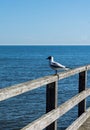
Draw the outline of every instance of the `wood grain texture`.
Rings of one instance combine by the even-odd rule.
[[[84,99],[90,95],[90,89],[88,89],[84,91],[79,94],[78,94],[63,104],[57,108],[44,115],[40,118],[29,124],[25,127],[22,129],[20,130],[41,130],[45,128],[53,122],[55,121],[64,114],[80,102]]]
[[[90,117],[90,108],[87,109],[79,118],[77,118],[77,120],[74,121],[66,130],[78,130],[79,129],[79,130],[83,130],[83,126],[82,125]],[[90,120],[89,120],[89,124],[88,125],[86,125],[86,128],[89,128],[88,130],[90,130]],[[86,124],[86,123],[85,123]],[[82,127],[81,126],[82,126]],[[81,128],[80,127],[81,127]],[[86,130],[87,130],[87,129]]]
[[[43,86],[48,84],[59,80],[73,75],[83,71],[88,70],[90,69],[90,65],[86,66],[85,66],[74,69],[71,69],[71,70],[60,73],[56,74],[58,75],[45,76],[45,77],[30,81],[26,82],[16,85],[2,89],[0,89],[0,101],[2,101],[15,96],[19,95],[28,91],[30,91],[39,87],[43,87]]]

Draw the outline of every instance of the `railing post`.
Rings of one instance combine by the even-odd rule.
[[[80,72],[79,75],[79,93],[86,89],[87,75],[87,71],[82,71],[84,72]],[[78,116],[80,116],[84,111],[85,113],[86,107],[86,99],[85,99],[79,103],[78,106]]]
[[[56,108],[57,106],[57,82],[55,82],[48,84],[46,87],[46,113]],[[57,130],[57,121],[54,122],[47,127],[46,130]]]

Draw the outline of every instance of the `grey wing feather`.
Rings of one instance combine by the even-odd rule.
[[[53,62],[51,65],[55,67],[61,68],[65,68],[66,67],[56,62]]]

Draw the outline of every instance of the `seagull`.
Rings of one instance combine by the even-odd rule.
[[[53,56],[49,56],[47,59],[49,60],[49,64],[52,69],[56,71],[56,75],[57,74],[57,70],[69,70],[69,68],[68,68],[63,65],[59,63],[54,61],[54,57]]]

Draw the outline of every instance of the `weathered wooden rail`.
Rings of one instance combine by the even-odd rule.
[[[66,130],[76,130],[86,121],[89,116],[90,118],[90,108],[86,110],[86,99],[89,95],[90,97],[90,88],[87,88],[87,83],[86,85],[87,79],[87,71],[90,70],[90,65],[86,65],[88,66],[85,66],[69,70],[70,71],[64,71],[66,72],[59,73],[56,75],[47,76],[45,77],[30,81],[16,85],[7,88],[1,89],[0,90],[0,101],[2,101],[15,96],[19,95],[28,91],[30,91],[37,88],[42,87],[45,85],[46,85],[46,114],[43,115],[43,116],[29,124],[25,127],[20,130],[41,130],[45,128],[47,129],[45,130],[57,130],[57,119],[67,112],[71,109],[78,104],[78,116],[77,120],[70,125]],[[57,84],[58,80],[60,80],[70,76],[75,75],[75,74],[79,74],[79,93],[61,105],[59,106],[57,106],[57,89],[58,85]]]

